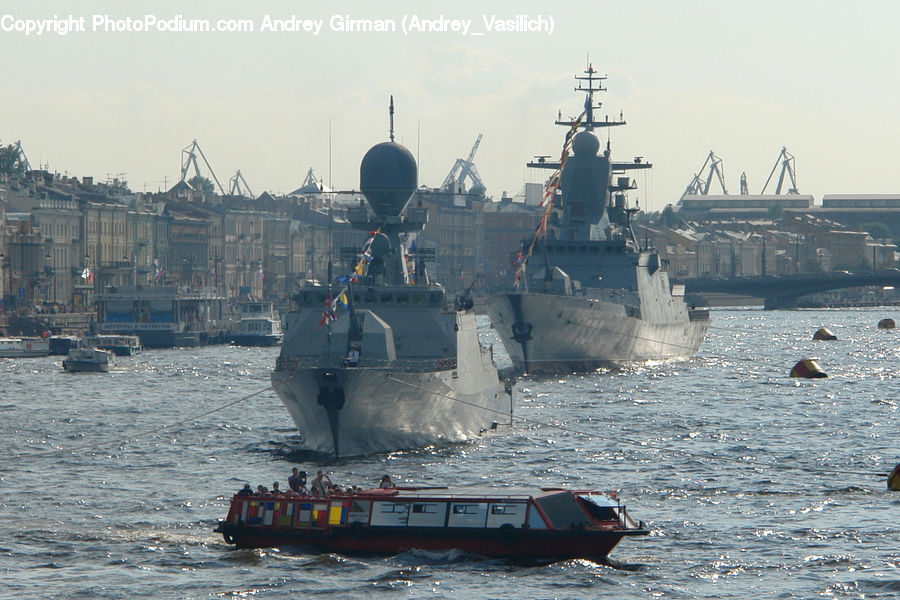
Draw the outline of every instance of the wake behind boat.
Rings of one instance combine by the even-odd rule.
[[[628,207],[626,193],[636,187],[625,172],[652,167],[638,156],[631,162],[612,162],[609,140],[603,153],[594,129],[625,125],[625,120],[594,120],[593,92],[604,91],[602,78],[590,66],[575,89],[586,93],[585,112],[576,119],[556,121],[569,129],[559,163],[541,159],[527,166],[554,169],[544,193],[545,212],[534,240],[520,251],[514,289],[489,297],[486,308],[516,368],[529,372],[580,371],[632,362],[694,355],[699,348],[709,324],[709,311],[686,306],[683,286],[673,286],[655,248],[643,247],[631,227],[631,217],[638,209]]]
[[[284,340],[271,383],[301,432],[301,449],[342,456],[408,449],[438,443],[467,441],[497,422],[511,419],[511,391],[505,391],[493,362],[492,349],[480,345],[472,300],[464,298],[448,299],[441,285],[430,281],[421,257],[410,267],[401,234],[421,230],[427,219],[426,210],[406,207],[417,186],[416,162],[406,148],[392,141],[376,145],[367,152],[361,164],[360,187],[375,215],[370,217],[365,209],[350,219],[355,227],[371,232],[351,273],[326,286],[308,284],[293,292],[291,311],[286,315]]]

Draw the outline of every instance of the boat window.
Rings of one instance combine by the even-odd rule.
[[[428,513],[437,514],[437,505],[432,503],[428,504],[422,503],[414,503],[412,507],[412,513]]]
[[[574,496],[568,492],[561,492],[536,498],[536,500],[552,523],[557,528],[562,528],[586,526],[590,525],[590,521]]]
[[[596,520],[609,520],[618,521],[618,515],[614,506],[602,506],[596,503],[591,499],[579,496],[578,500],[582,507]]]
[[[407,304],[409,301],[409,295],[407,294],[398,294],[397,297],[397,303],[400,304]]]
[[[453,514],[478,514],[480,510],[480,506],[476,504],[453,504]]]
[[[441,294],[439,293],[432,293],[431,298],[432,304],[440,304],[442,300]]]
[[[367,293],[364,297],[364,302],[367,304],[374,304],[375,302],[375,295],[371,293]]]
[[[386,294],[381,294],[380,299],[380,303],[387,304],[393,303],[392,302],[392,295],[388,293],[384,293]]]
[[[420,304],[424,303],[425,299],[425,297],[421,294],[414,294],[413,293],[412,298],[414,304]]]

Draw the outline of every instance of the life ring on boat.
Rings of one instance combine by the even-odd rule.
[[[235,525],[230,523],[223,524],[221,529],[223,536],[224,541],[229,544],[235,544],[236,542],[233,533]]]

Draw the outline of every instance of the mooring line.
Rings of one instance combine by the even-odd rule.
[[[162,431],[179,425],[183,425],[238,404],[272,389],[268,386],[253,393],[215,408],[172,423],[134,434],[124,438],[86,443],[81,445],[65,448],[56,448],[38,451],[26,452],[5,456],[0,456],[0,462],[7,461],[14,459],[46,456],[56,453],[66,453],[89,448],[95,448],[115,444],[119,444]]]

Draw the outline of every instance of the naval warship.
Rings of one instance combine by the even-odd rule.
[[[338,456],[350,456],[414,448],[433,444],[466,441],[491,426],[512,419],[512,390],[500,382],[491,347],[480,344],[471,298],[447,296],[443,287],[429,278],[423,259],[417,258],[411,268],[402,236],[422,229],[427,221],[427,210],[411,206],[404,211],[417,186],[417,166],[409,150],[392,140],[373,146],[361,160],[360,187],[374,216],[362,206],[350,214],[351,224],[370,233],[359,254],[356,267],[327,286],[308,284],[292,293],[290,313],[286,314],[282,349],[271,377],[272,385],[292,417],[302,437],[300,449]]]
[[[605,91],[604,80],[591,66],[577,80],[576,92],[585,92],[584,112],[577,118],[555,121],[568,129],[560,161],[554,162],[540,158],[527,166],[554,170],[546,185],[544,197],[545,212],[534,239],[524,244],[514,286],[488,298],[487,311],[515,367],[527,373],[593,370],[598,367],[619,366],[632,362],[694,355],[699,348],[709,325],[709,310],[696,309],[685,304],[683,286],[673,286],[656,250],[640,243],[630,222],[637,209],[629,206],[627,192],[637,188],[627,172],[653,166],[639,157],[629,162],[613,162],[608,137],[604,151],[594,130],[626,124],[623,118],[595,120],[594,92]]]

